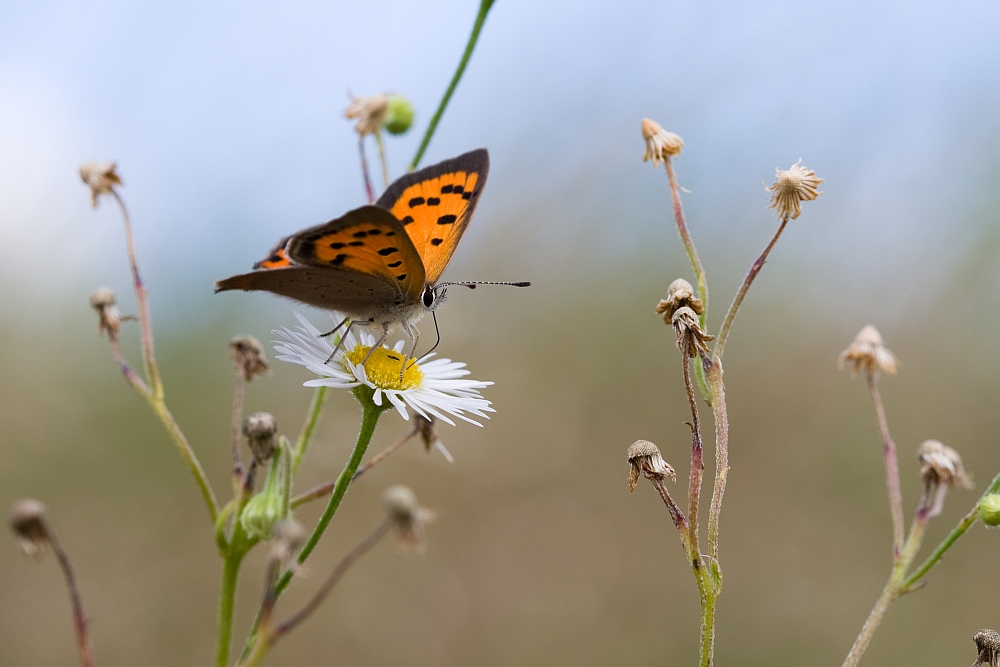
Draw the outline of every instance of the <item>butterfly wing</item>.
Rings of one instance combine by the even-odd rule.
[[[317,307],[361,316],[371,311],[373,305],[385,305],[394,303],[398,296],[392,285],[381,278],[356,272],[331,270],[325,268],[295,265],[289,265],[277,268],[267,268],[231,277],[217,282],[215,288],[216,292],[231,290],[266,291]]]
[[[342,217],[316,227],[304,230],[292,236],[285,247],[286,256],[294,263],[321,269],[335,269],[341,272],[369,276],[384,281],[400,296],[412,302],[418,301],[425,285],[425,271],[421,258],[399,220],[386,210],[375,206],[366,206],[349,212]]]
[[[377,205],[391,212],[401,223],[421,260],[429,283],[435,283],[443,272],[455,251],[470,221],[488,174],[489,158],[487,149],[478,149],[406,175],[395,181],[378,200]]]

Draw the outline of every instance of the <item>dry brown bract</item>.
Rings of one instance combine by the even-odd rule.
[[[263,464],[274,456],[276,447],[275,436],[277,432],[276,419],[270,413],[262,412],[256,412],[248,416],[244,421],[242,429],[249,448],[257,464]]]
[[[429,452],[432,447],[440,443],[440,439],[436,430],[434,418],[428,419],[418,414],[414,414],[414,433],[419,436],[425,448],[425,452]]]
[[[973,482],[964,469],[960,456],[954,449],[936,440],[927,440],[918,447],[918,458],[921,465],[921,475],[927,481],[951,487],[959,486],[969,489],[973,488]]]
[[[972,667],[978,667],[982,665],[990,665],[990,667],[998,667],[998,660],[1000,660],[1000,634],[993,630],[989,629],[983,629],[976,633],[973,638],[979,652],[977,660],[973,663]]]
[[[698,315],[704,314],[704,305],[701,299],[695,298],[693,286],[684,279],[678,279],[669,284],[667,299],[661,299],[656,308],[656,312],[663,315],[665,323],[672,326],[672,319],[675,312],[682,307],[688,307]]]
[[[99,196],[113,193],[114,186],[121,185],[121,178],[116,174],[116,162],[104,161],[106,162],[87,162],[80,166],[79,170],[82,181],[91,189],[92,206],[96,208]]]
[[[691,358],[697,357],[700,352],[706,355],[710,352],[706,342],[714,340],[714,336],[708,334],[700,328],[697,315],[690,307],[680,307],[673,315],[671,322],[677,336],[677,344],[682,353]]]
[[[648,118],[642,120],[642,135],[645,141],[646,150],[642,161],[653,160],[655,170],[660,162],[680,154],[684,145],[682,138],[675,134],[664,130],[661,125]]]
[[[255,376],[264,374],[269,368],[263,348],[258,340],[250,335],[242,335],[233,338],[229,344],[232,354],[236,372],[242,375],[245,381],[251,381]]]
[[[8,516],[9,524],[16,537],[23,553],[34,558],[40,557],[44,552],[50,540],[44,519],[45,508],[41,502],[33,499],[21,499],[12,506]]]
[[[801,214],[801,202],[816,199],[822,192],[818,191],[817,186],[825,180],[816,177],[814,170],[801,166],[801,159],[787,171],[776,169],[776,183],[764,189],[772,193],[772,203],[768,208],[776,209],[777,216],[782,219],[796,219]]]
[[[358,119],[354,129],[363,137],[376,132],[383,126],[388,109],[388,101],[385,95],[380,94],[367,97],[358,98],[351,95],[352,104],[344,111],[347,119]]]
[[[890,374],[896,374],[898,361],[891,351],[884,347],[882,337],[876,328],[871,325],[866,325],[857,335],[849,347],[840,354],[838,362],[839,366],[842,370],[846,361],[852,365],[852,374],[864,371],[870,375],[880,371]]]
[[[116,304],[115,294],[110,290],[106,288],[98,288],[90,297],[90,304],[97,312],[99,316],[99,332],[108,334],[110,338],[117,339],[120,332],[121,316]]]
[[[433,511],[419,506],[415,495],[411,489],[402,485],[397,485],[389,488],[383,493],[382,500],[387,516],[391,520],[396,533],[397,545],[401,548],[418,552],[422,552],[425,546],[424,535],[424,528],[426,524],[434,520],[436,515]]]
[[[676,482],[676,474],[673,468],[665,461],[656,445],[646,440],[638,440],[627,449],[627,458],[630,465],[629,483],[630,492],[634,492],[640,475],[650,479],[662,480],[668,476]]]

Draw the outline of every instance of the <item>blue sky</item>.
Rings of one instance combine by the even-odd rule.
[[[611,265],[655,243],[676,246],[665,225],[663,173],[654,174],[641,160],[639,125],[645,115],[682,135],[688,145],[679,167],[682,182],[694,191],[686,201],[697,239],[723,256],[766,241],[772,225],[760,183],[801,157],[825,179],[825,195],[800,221],[811,228],[786,242],[807,263],[827,263],[837,271],[867,262],[870,271],[902,271],[907,264],[870,268],[872,257],[909,256],[911,261],[933,251],[950,258],[964,249],[962,236],[945,232],[974,230],[995,203],[1000,103],[1000,5],[994,2],[530,2],[497,0],[466,76],[428,152],[425,164],[478,146],[490,147],[493,165],[490,186],[456,265],[471,267],[502,245],[513,274],[564,265],[570,271],[596,262]],[[476,2],[246,3],[8,2],[0,25],[0,244],[22,252],[7,255],[1,291],[50,300],[68,294],[75,302],[92,284],[124,284],[120,229],[111,207],[91,211],[75,168],[91,158],[118,161],[136,222],[141,257],[151,277],[208,300],[211,280],[245,269],[283,235],[364,203],[352,127],[341,117],[348,95],[394,90],[411,98],[419,114],[414,131],[388,145],[394,174],[400,174],[456,64],[476,12]],[[860,258],[850,254],[860,238],[872,253]]]

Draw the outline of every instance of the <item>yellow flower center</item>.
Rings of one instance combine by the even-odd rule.
[[[405,355],[383,347],[378,347],[372,353],[364,367],[369,382],[384,390],[392,390],[401,391],[419,386],[423,380],[423,373],[414,359],[410,359],[407,363],[407,367],[401,376],[400,372]],[[371,347],[359,344],[345,356],[356,366],[361,364],[369,354]]]

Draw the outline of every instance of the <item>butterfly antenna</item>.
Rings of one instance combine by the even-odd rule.
[[[436,341],[433,347],[426,353],[420,357],[421,360],[424,359],[433,352],[440,343],[441,339],[440,331],[436,317],[436,312],[432,311],[432,318],[434,322],[436,335]]]
[[[473,290],[478,285],[505,285],[519,287],[527,287],[531,285],[531,283],[526,281],[516,282],[477,281],[458,281],[454,282],[450,282],[440,283],[434,287],[443,287],[455,285],[460,286],[466,286]]]

